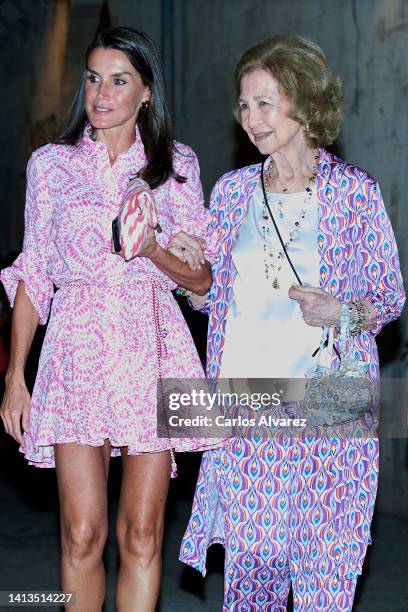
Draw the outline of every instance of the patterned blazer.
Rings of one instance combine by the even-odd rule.
[[[378,353],[374,337],[386,323],[399,317],[405,301],[405,294],[401,275],[397,248],[394,236],[377,181],[365,171],[349,164],[331,154],[324,149],[320,149],[318,162],[317,193],[319,208],[319,221],[317,244],[320,257],[320,287],[343,301],[356,301],[367,298],[374,306],[377,314],[377,324],[375,329],[362,332],[352,339],[354,357],[369,362],[369,376],[375,380],[379,377]],[[209,315],[207,358],[207,376],[216,379],[219,373],[224,342],[228,308],[232,300],[234,279],[236,274],[232,259],[232,251],[236,241],[241,223],[245,218],[248,203],[259,179],[261,164],[256,164],[226,173],[217,182],[212,192],[210,206],[213,232],[218,232],[219,252],[213,264],[213,283],[204,309]]]

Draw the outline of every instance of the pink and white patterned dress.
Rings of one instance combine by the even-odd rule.
[[[171,291],[177,285],[146,258],[136,258],[128,262],[111,253],[111,222],[116,215],[128,181],[146,164],[144,148],[137,130],[135,143],[111,165],[105,144],[90,139],[87,128],[79,146],[49,144],[34,152],[28,164],[24,243],[22,252],[12,266],[0,273],[12,307],[19,280],[24,281],[26,292],[37,311],[42,325],[49,321],[41,353],[36,381],[32,396],[29,432],[24,434],[25,448],[21,448],[30,464],[40,467],[54,467],[54,444],[72,442],[100,447],[109,438],[112,457],[120,454],[120,447],[128,446],[128,454],[161,451],[172,447],[179,451],[197,450],[218,445],[220,441],[157,438],[156,421],[158,376],[173,378],[203,377],[202,367],[188,328]],[[160,245],[165,246],[172,235],[182,229],[205,238],[209,219],[204,207],[197,159],[190,148],[176,142],[173,163],[176,172],[188,179],[184,184],[172,178],[153,191],[163,233],[156,236]]]

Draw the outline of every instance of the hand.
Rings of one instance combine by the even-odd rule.
[[[172,237],[167,246],[167,250],[184,262],[187,262],[191,270],[199,270],[206,260],[205,259],[204,251],[205,247],[205,241],[201,238],[190,235],[183,231],[180,231]]]
[[[320,327],[336,325],[340,325],[341,308],[341,304],[339,300],[327,292],[317,287],[292,285],[288,293],[290,298],[296,300],[299,304],[305,324],[315,327]]]
[[[0,408],[0,415],[6,432],[10,435],[23,447],[25,446],[22,431],[29,432],[29,417],[31,405],[31,399],[26,386],[24,383],[15,383],[11,381],[6,384],[5,393]]]
[[[156,241],[155,230],[149,226],[147,229],[146,235],[141,249],[139,253],[134,257],[150,257],[156,250],[158,245]],[[114,253],[124,258],[124,254],[123,254],[122,250]],[[112,245],[112,253],[113,251],[113,247]]]
[[[137,257],[146,257],[148,258],[154,253],[158,246],[156,239],[155,230],[149,226],[147,230],[145,238],[141,249]]]

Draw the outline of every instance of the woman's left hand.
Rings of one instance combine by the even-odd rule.
[[[320,327],[336,325],[340,325],[341,305],[339,300],[327,292],[318,287],[292,285],[289,291],[289,297],[297,301],[299,304],[305,323],[311,326]]]

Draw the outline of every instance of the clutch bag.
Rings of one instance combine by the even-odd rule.
[[[157,211],[152,192],[148,184],[142,178],[136,177],[129,180],[128,186],[120,207],[119,213],[112,223],[112,252],[123,256],[126,262],[138,255],[143,248],[149,228],[153,229],[160,233],[162,230],[159,224]]]

